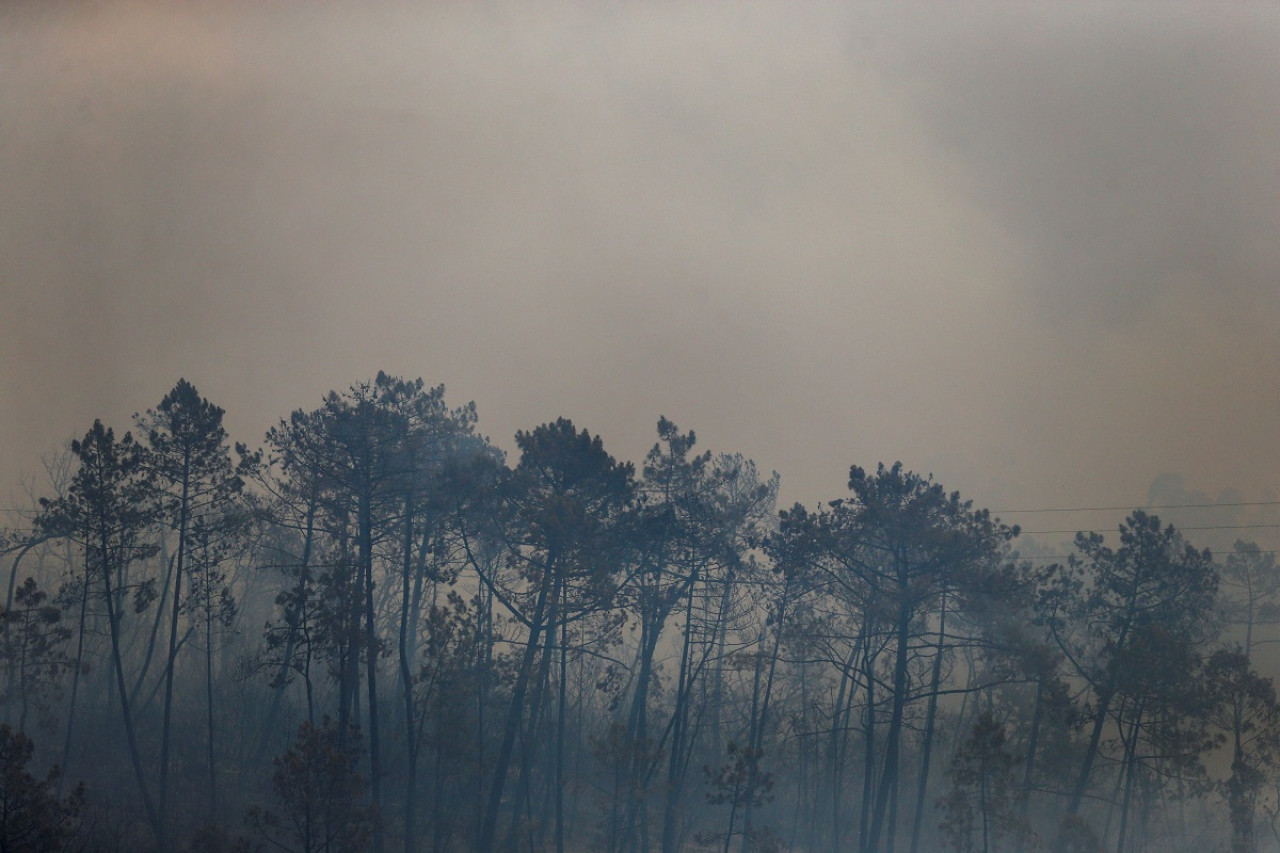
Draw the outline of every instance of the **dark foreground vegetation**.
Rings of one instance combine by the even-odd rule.
[[[1280,604],[1274,555],[1243,543],[1224,556],[1198,550],[1154,516],[1135,510],[1111,537],[1080,533],[1070,558],[1051,565],[1018,557],[1017,530],[903,466],[850,469],[848,494],[821,507],[776,510],[777,483],[742,456],[701,452],[692,434],[661,418],[654,447],[638,468],[610,457],[599,439],[563,419],[516,434],[520,458],[509,461],[477,432],[474,407],[449,408],[442,389],[380,375],[279,421],[259,451],[230,443],[219,410],[183,380],[124,434],[98,422],[55,458],[27,516],[4,532],[6,598],[0,626],[0,851],[687,851],[1253,851],[1275,839],[1280,705],[1254,660]]]

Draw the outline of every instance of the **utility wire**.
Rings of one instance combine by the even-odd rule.
[[[1280,506],[1280,500],[1264,501],[1211,503],[1166,504],[1162,505],[1152,505],[1144,507],[1122,506],[1071,507],[1051,508],[1021,509],[993,509],[988,511],[999,514],[1026,513],[1052,513],[1106,511],[1130,511],[1136,509],[1175,509],[1198,508],[1220,508],[1266,506]]]
[[[1280,500],[1238,502],[1170,504],[1143,506],[1126,505],[1110,506],[1094,506],[1018,509],[1007,508],[987,510],[994,514],[1028,514],[1114,511],[1131,511],[1135,509],[1147,510],[1158,509],[1229,508],[1241,507],[1280,506]],[[38,511],[39,507],[0,507],[0,512],[11,513],[26,513]]]
[[[1080,554],[1062,554],[1060,555],[1019,555],[1017,559],[1030,561],[1039,560],[1067,560],[1074,556],[1079,558]],[[1250,551],[1251,554],[1255,553],[1260,555],[1280,553],[1280,549],[1260,549],[1256,551]]]
[[[1009,515],[1015,512],[1126,512],[1134,510],[1199,510],[1199,508],[1226,508],[1242,506],[1280,506],[1280,501],[1236,501],[1225,503],[1156,503],[1150,506],[1075,506],[1039,507],[1032,510],[987,510],[996,514]],[[0,506],[0,512],[31,512],[39,509],[37,507],[15,506]]]
[[[1198,526],[1177,526],[1178,531],[1230,530],[1265,528],[1280,528],[1280,524],[1243,524],[1241,525],[1220,525]],[[1033,535],[1040,534],[1058,534],[1082,532],[1083,528],[1075,529],[1049,530],[1025,530],[1020,532]]]

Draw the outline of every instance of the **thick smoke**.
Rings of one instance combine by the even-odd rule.
[[[640,455],[661,412],[784,473],[784,499],[815,500],[841,491],[848,463],[900,458],[996,506],[1138,503],[1157,474],[1180,470],[1195,484],[1253,495],[1275,480],[1277,253],[1280,195],[1271,142],[1280,130],[1277,12],[1263,7],[1080,10],[998,5],[896,9],[763,4],[486,6],[307,6],[10,3],[3,14],[0,277],[3,287],[3,481],[36,469],[38,456],[100,415],[121,424],[185,374],[228,408],[233,429],[252,442],[276,415],[381,368],[447,383],[454,396],[478,400],[485,430],[504,443],[515,430],[563,413],[599,430],[626,456]]]

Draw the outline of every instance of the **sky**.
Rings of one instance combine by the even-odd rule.
[[[563,416],[601,436],[611,453],[638,462],[653,441],[659,414],[698,434],[701,448],[742,453],[782,475],[782,502],[813,505],[844,493],[849,466],[899,461],[1030,529],[1113,528],[1124,512],[1017,514],[1011,510],[1280,499],[1280,50],[1280,4],[625,2],[69,2],[0,4],[0,501],[16,507],[41,488],[41,460],[101,418],[120,432],[183,377],[225,410],[232,437],[255,445],[277,419],[381,370],[445,385],[449,402],[476,401],[482,431],[510,451],[514,432]],[[1226,516],[1186,511],[1179,523],[1220,525]],[[1231,508],[1233,522],[1272,512],[1266,507]]]

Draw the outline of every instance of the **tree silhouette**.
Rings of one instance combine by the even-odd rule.
[[[1014,757],[1006,748],[1005,727],[989,712],[984,712],[976,720],[968,738],[956,754],[951,767],[951,789],[941,802],[945,816],[941,827],[949,847],[960,853],[994,853],[1004,839],[1018,839],[1024,850],[1030,832],[1016,812],[1018,789],[1014,772]]]
[[[731,740],[727,746],[726,762],[714,767],[708,765],[703,768],[707,786],[706,801],[712,805],[729,805],[729,813],[726,830],[718,836],[714,834],[703,834],[699,839],[703,844],[722,840],[724,853],[728,853],[733,838],[740,833],[736,828],[736,821],[740,810],[763,805],[773,799],[774,780],[771,774],[760,769],[760,761],[764,750],[747,746],[740,746]],[[744,843],[750,844],[751,826],[745,826],[741,833],[745,835]]]
[[[1172,525],[1163,527],[1158,517],[1136,510],[1119,527],[1119,547],[1108,547],[1099,533],[1077,534],[1077,553],[1065,567],[1057,567],[1048,575],[1037,607],[1074,673],[1088,686],[1092,699],[1087,741],[1067,807],[1067,814],[1077,813],[1086,793],[1107,722],[1119,708],[1136,736],[1146,721],[1162,716],[1161,701],[1182,701],[1190,692],[1169,680],[1191,675],[1186,666],[1214,636],[1213,604],[1219,578],[1210,553],[1193,548]],[[1129,745],[1124,766],[1126,773],[1136,751]],[[1156,671],[1161,663],[1185,662]]]
[[[205,614],[206,629],[212,621],[210,602],[219,564],[227,556],[227,541],[243,524],[244,516],[232,507],[244,484],[232,463],[227,435],[222,423],[224,411],[200,396],[193,384],[181,378],[155,409],[137,417],[138,427],[146,433],[149,451],[144,460],[157,492],[160,515],[177,537],[173,575],[161,738],[159,793],[159,817],[163,831],[167,831],[173,685],[178,651],[179,616],[184,610]],[[209,742],[209,817],[213,818],[216,782],[213,760],[212,698],[209,694],[208,738]],[[194,590],[190,598],[203,597],[203,602],[189,601],[182,594],[187,573],[204,582],[205,590]],[[211,638],[207,637],[206,668],[211,669]]]
[[[143,534],[155,518],[154,491],[144,469],[145,452],[128,433],[118,442],[112,430],[97,420],[82,440],[72,442],[72,452],[79,465],[66,495],[54,501],[43,501],[38,526],[51,534],[73,539],[83,548],[85,568],[83,581],[86,591],[100,586],[99,595],[106,606],[111,648],[111,658],[131,765],[149,823],[158,840],[164,835],[142,764],[133,709],[124,673],[124,654],[121,637],[127,593],[133,591],[135,612],[142,613],[154,598],[154,585],[149,581],[134,582],[129,575],[130,566],[154,554],[157,546],[142,541]]]
[[[72,636],[72,630],[63,625],[61,608],[47,603],[48,595],[39,588],[34,578],[28,577],[15,593],[15,607],[0,612],[0,620],[4,621],[7,640],[3,664],[6,688],[1,698],[9,713],[16,704],[19,711],[16,723],[19,731],[26,731],[29,711],[33,709],[39,713],[38,723],[44,728],[52,725],[52,703],[57,697],[62,678],[75,664],[63,649]]]
[[[494,847],[505,787],[516,744],[523,725],[530,688],[534,689],[529,730],[542,708],[557,641],[556,633],[572,619],[609,606],[617,586],[608,552],[618,546],[616,521],[632,497],[633,466],[615,461],[604,449],[602,441],[564,418],[515,435],[522,459],[505,484],[501,511],[508,568],[520,591],[510,590],[502,595],[528,633],[516,673],[481,830],[479,850],[489,853]],[[550,773],[562,773],[564,730],[557,727]],[[560,722],[564,722],[565,654],[560,654]],[[530,773],[521,772],[515,802],[519,804]],[[524,766],[531,750],[526,746],[520,759]],[[558,804],[556,826],[562,825]],[[512,819],[513,831],[518,825],[518,815]],[[496,590],[499,586],[490,578],[489,586]]]
[[[0,851],[7,853],[51,853],[62,850],[75,831],[84,797],[84,786],[79,784],[65,800],[55,794],[60,772],[56,766],[41,781],[25,769],[33,756],[34,743],[23,734],[12,729],[6,724],[0,724]]]
[[[1243,649],[1236,647],[1217,650],[1207,662],[1204,683],[1205,696],[1208,700],[1207,721],[1223,737],[1231,751],[1230,776],[1219,785],[1226,801],[1231,828],[1231,853],[1252,853],[1256,850],[1255,819],[1259,795],[1280,758],[1280,709],[1273,682],[1252,670]]]
[[[378,814],[367,798],[367,785],[357,769],[362,755],[359,731],[339,732],[336,724],[326,716],[318,727],[303,722],[291,747],[274,761],[272,787],[278,807],[276,811],[254,807],[248,811],[247,820],[273,847],[294,853],[361,853],[370,841]]]

